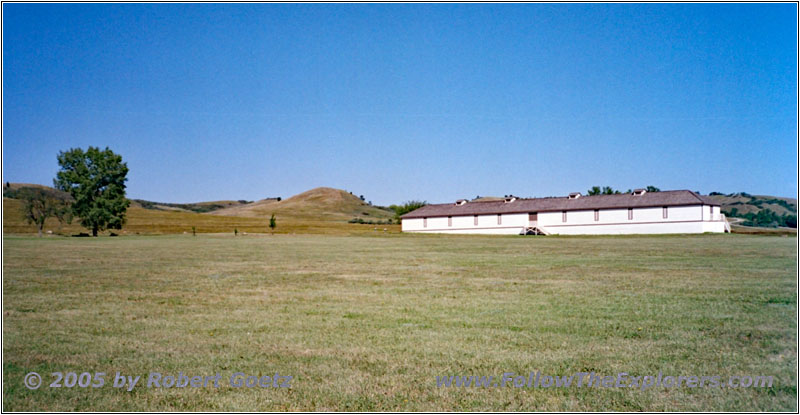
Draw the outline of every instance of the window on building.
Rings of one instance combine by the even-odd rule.
[[[596,209],[594,211],[594,221],[599,221],[599,211],[600,210]]]
[[[633,210],[632,208],[628,208],[628,220],[633,220]]]
[[[497,214],[497,225],[501,225],[502,223],[502,216],[501,214]]]
[[[709,211],[710,215],[714,216],[713,215],[713,206],[709,206]]]
[[[662,208],[662,217],[663,219],[667,219],[668,217],[668,206],[667,208],[666,206]]]
[[[451,227],[452,227],[452,216],[448,216],[448,226]]]
[[[474,215],[474,226],[478,226],[478,215]]]
[[[427,217],[423,218],[423,227],[426,228],[427,228]]]
[[[566,222],[567,220],[567,211],[562,211],[562,222]]]

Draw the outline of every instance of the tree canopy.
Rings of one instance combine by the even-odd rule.
[[[51,217],[55,217],[62,223],[71,221],[70,205],[73,199],[69,194],[54,189],[34,187],[22,187],[14,191],[5,192],[4,196],[17,198],[22,201],[23,205],[22,213],[27,223],[36,225],[40,237],[46,220]]]
[[[125,214],[130,202],[125,196],[125,185],[128,168],[121,156],[114,153],[107,147],[103,150],[90,146],[86,152],[79,148],[58,153],[58,162],[61,169],[54,180],[54,187],[70,194],[74,200],[71,207],[72,214],[79,218],[82,226],[92,230],[93,236],[97,236],[98,231],[109,229],[121,229],[125,221]]]
[[[608,195],[628,193],[633,192],[630,189],[625,192],[621,192],[620,190],[616,190],[609,186],[605,186],[601,188],[600,186],[594,186],[587,191],[587,195],[591,196],[596,195]],[[646,189],[647,192],[660,192],[660,189],[654,186],[647,186]]]
[[[425,201],[410,200],[406,202],[401,205],[391,205],[388,207],[395,212],[395,220],[400,221],[400,216],[422,207],[428,203]]]
[[[587,191],[587,195],[591,196],[596,195],[601,195],[621,194],[621,192],[617,190],[614,190],[612,187],[608,186],[601,187],[597,186],[593,186],[592,188]]]

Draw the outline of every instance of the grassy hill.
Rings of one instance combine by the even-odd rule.
[[[393,211],[369,205],[357,197],[343,190],[325,187],[319,187],[283,200],[267,199],[247,204],[243,204],[213,211],[211,215],[246,217],[268,217],[273,213],[281,216],[302,219],[330,221],[346,221],[355,218],[370,219],[376,222],[384,222],[395,216]]]
[[[741,218],[746,219],[737,224],[748,226],[783,227],[796,227],[797,205],[797,199],[759,195],[752,195],[745,193],[724,194],[712,193],[709,197],[715,201],[720,203],[722,212],[730,218]]]
[[[120,234],[146,234],[191,233],[193,226],[198,233],[233,233],[234,229],[248,233],[267,233],[270,214],[275,213],[277,221],[276,233],[362,234],[375,232],[375,226],[347,222],[357,216],[377,222],[385,222],[393,216],[393,212],[370,206],[354,196],[342,190],[327,188],[317,188],[280,202],[276,198],[249,203],[241,201],[220,201],[189,204],[172,204],[134,200],[127,212],[127,222]],[[4,196],[3,201],[3,232],[21,234],[37,232],[35,226],[25,223],[22,213],[22,201]],[[53,218],[47,220],[44,230],[57,234],[72,235],[87,231],[76,220],[71,224],[62,224]],[[399,225],[380,224],[379,232],[399,232]],[[196,210],[210,205],[224,205],[208,213]],[[18,189],[26,184],[11,184],[11,189]]]
[[[13,192],[23,187],[31,187],[36,188],[53,190],[53,188],[49,186],[37,184],[25,183],[12,183],[6,182],[3,186],[3,193],[9,192]]]

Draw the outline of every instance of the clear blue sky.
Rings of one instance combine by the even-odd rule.
[[[754,193],[797,197],[797,12],[795,4],[630,4],[384,5],[180,4],[3,4],[3,180],[51,184],[57,170],[56,153],[73,147],[108,146],[123,156],[129,167],[128,196],[168,202],[289,196],[317,186],[344,188],[382,205],[413,199],[442,202],[479,195],[549,196],[587,190],[591,185],[610,185],[624,189],[652,185],[665,189]]]

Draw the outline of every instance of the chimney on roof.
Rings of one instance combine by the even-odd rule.
[[[568,197],[570,199],[576,199],[580,197],[581,195],[581,193],[579,192],[572,192],[574,193],[570,193]]]
[[[633,190],[632,194],[635,196],[640,196],[646,193],[647,191],[644,189],[640,189],[642,188]]]

